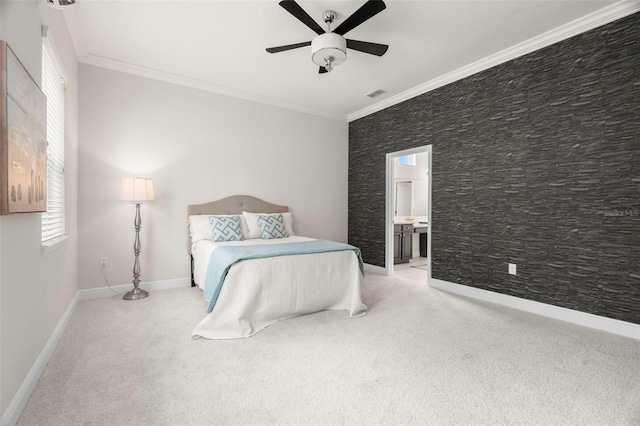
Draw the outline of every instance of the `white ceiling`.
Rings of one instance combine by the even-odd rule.
[[[264,48],[311,40],[316,34],[278,5],[277,0],[247,1],[217,1],[77,0],[77,6],[65,9],[64,14],[80,61],[229,95],[339,119],[353,119],[455,79],[567,37],[629,13],[629,9],[638,6],[638,2],[582,1],[409,1],[387,0],[387,9],[346,34],[348,38],[387,44],[391,47],[382,58],[348,49],[348,60],[328,74],[318,74],[318,68],[311,60],[310,46],[275,54],[268,54]],[[331,9],[339,14],[333,28],[362,5],[364,1],[299,1],[300,6],[324,27],[321,18],[322,10]],[[383,89],[387,93],[373,100],[364,95],[376,89]]]

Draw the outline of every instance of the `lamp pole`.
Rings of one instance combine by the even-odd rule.
[[[139,288],[140,278],[140,272],[139,255],[141,250],[141,246],[139,234],[141,227],[141,222],[140,207],[141,203],[137,202],[136,204],[136,214],[134,224],[136,234],[133,248],[135,257],[133,272],[133,281],[134,289],[126,293],[122,298],[126,300],[136,300],[148,297],[149,293],[144,290]]]

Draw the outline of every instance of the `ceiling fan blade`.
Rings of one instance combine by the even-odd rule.
[[[343,35],[377,14],[386,8],[384,1],[380,0],[369,0],[338,26],[333,32],[340,35]]]
[[[276,53],[280,52],[294,49],[311,45],[311,41],[307,41],[309,42],[305,42],[293,44],[267,48],[266,51],[270,53]]]
[[[278,3],[282,7],[304,24],[319,35],[324,34],[325,30],[312,18],[302,9],[300,5],[293,0],[283,0]]]
[[[324,73],[328,73],[328,72],[325,67],[320,66],[319,68],[319,72],[320,74]]]
[[[378,56],[384,55],[388,49],[389,45],[368,42],[356,40],[347,39],[347,48]]]

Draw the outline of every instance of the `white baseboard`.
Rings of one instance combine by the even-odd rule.
[[[113,296],[115,290],[115,293],[124,293],[132,289],[133,289],[133,284],[127,284],[108,287],[104,287],[89,289],[78,290],[80,300],[100,298]],[[140,288],[150,292],[154,291],[172,289],[192,286],[190,278],[179,278],[169,280],[157,281],[140,284]]]
[[[36,360],[0,419],[0,425],[5,426],[12,426],[16,424],[44,370],[60,339],[76,307],[79,300],[79,291],[72,299],[59,322]]]
[[[0,426],[12,426],[16,424],[42,374],[66,327],[79,301],[82,300],[114,296],[113,290],[124,293],[132,288],[133,284],[122,285],[114,286],[110,289],[106,287],[91,289],[78,290],[68,306],[59,322],[10,403],[0,419]],[[139,287],[151,291],[164,290],[191,286],[191,282],[190,278],[181,278],[177,279],[158,281],[145,283],[141,283]]]
[[[640,340],[640,324],[636,324],[596,315],[574,310],[538,302],[498,293],[486,290],[445,281],[431,278],[431,287],[452,293],[506,306],[516,309],[587,327],[620,335],[634,339]]]

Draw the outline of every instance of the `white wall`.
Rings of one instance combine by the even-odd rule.
[[[67,229],[70,238],[56,250],[46,255],[41,254],[41,214],[20,214],[0,217],[0,342],[0,412],[4,413],[77,291],[77,186],[78,104],[77,99],[78,87],[77,62],[73,48],[60,12],[40,5],[35,0],[5,1],[1,5],[1,36],[10,46],[34,79],[39,83],[41,76],[41,24],[47,25],[63,64],[68,80],[65,132],[66,143]]]
[[[142,205],[141,256],[141,279],[142,283],[189,277],[189,263],[181,258],[187,247],[186,206],[237,194],[252,195],[273,203],[289,205],[295,219],[294,226],[298,234],[347,242],[347,204],[348,122],[328,119],[179,86],[93,66],[80,65],[80,134],[82,142],[79,155],[79,275],[81,288],[104,287],[104,283],[99,267],[99,257],[108,256],[109,265],[105,272],[111,285],[130,284],[133,264],[134,205],[118,200],[121,177],[153,177],[157,200]]]

